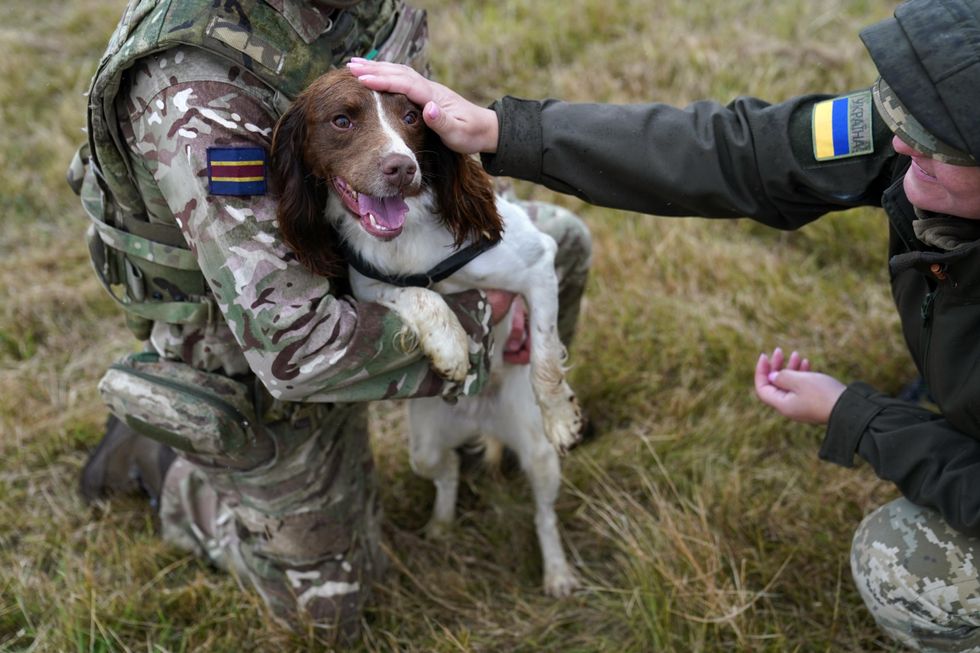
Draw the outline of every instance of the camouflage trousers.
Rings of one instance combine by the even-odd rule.
[[[980,560],[980,539],[966,536],[954,530],[933,510],[917,506],[904,499],[899,499],[877,509],[864,520],[855,534],[851,555],[852,572],[861,596],[880,627],[892,637],[914,650],[933,652],[980,652],[980,571],[976,566]]]
[[[293,626],[306,622],[344,638],[356,636],[371,584],[380,577],[386,564],[379,549],[381,511],[368,435],[366,405],[301,404],[303,408],[289,419],[265,425],[275,444],[271,454],[268,447],[238,448],[218,464],[202,464],[180,456],[167,472],[160,502],[161,529],[164,539],[206,558],[253,585],[279,620]],[[569,343],[575,329],[591,256],[591,237],[583,222],[564,208],[538,202],[522,202],[537,225],[557,241],[560,303],[559,326],[564,342]]]

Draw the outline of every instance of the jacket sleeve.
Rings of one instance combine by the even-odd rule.
[[[914,503],[936,509],[951,526],[962,533],[973,536],[980,535],[980,442],[958,430],[941,416],[917,405],[891,398],[862,383],[855,383],[848,387],[834,407],[820,452],[821,459],[848,467],[852,466],[855,453],[868,462],[880,478],[895,483],[905,497]]]
[[[221,311],[253,371],[276,398],[293,401],[354,401],[434,395],[446,389],[414,345],[404,346],[406,339],[398,336],[405,326],[396,314],[379,305],[355,302],[352,298],[337,296],[331,282],[306,270],[283,243],[275,225],[276,202],[270,195],[235,196],[209,193],[207,150],[214,147],[259,147],[268,152],[274,117],[260,92],[227,75],[222,80],[177,81],[151,97],[129,97],[134,164],[151,176],[160,195],[148,201],[163,202],[177,221],[204,274]],[[473,291],[446,298],[471,338],[471,369],[464,388],[468,394],[481,388],[489,368],[489,308],[482,293]]]
[[[874,114],[872,128],[874,151],[870,154],[817,163],[812,150],[811,114],[814,103],[832,96],[810,95],[774,105],[752,98],[740,98],[725,106],[711,102],[697,102],[683,109],[657,103],[632,105],[578,104],[553,100],[530,101],[507,97],[493,104],[501,125],[497,154],[483,156],[487,172],[530,180],[598,205],[660,215],[718,217],[749,217],[776,228],[794,229],[829,211],[861,205],[878,205],[888,181],[889,162],[894,156],[887,126]]]

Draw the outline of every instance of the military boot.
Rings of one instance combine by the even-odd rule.
[[[175,453],[170,447],[135,432],[111,414],[107,421],[105,435],[90,455],[82,471],[80,481],[80,494],[87,503],[113,495],[134,494],[142,491],[148,495],[152,506],[157,509],[164,478],[175,457]]]

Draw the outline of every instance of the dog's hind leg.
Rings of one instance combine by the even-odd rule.
[[[459,479],[459,459],[449,438],[452,434],[444,433],[444,429],[451,428],[452,422],[445,419],[444,402],[440,399],[417,399],[410,403],[410,461],[413,472],[434,482],[436,494],[432,515],[426,527],[426,534],[432,537],[441,537],[454,521]]]
[[[558,527],[558,520],[554,505],[560,486],[560,465],[557,453],[552,445],[540,437],[535,450],[530,453],[525,469],[533,491],[536,505],[535,522],[544,569],[544,589],[547,594],[556,597],[567,596],[579,586],[579,581],[567,561]]]

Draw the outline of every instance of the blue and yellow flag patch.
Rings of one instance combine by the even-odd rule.
[[[814,155],[817,161],[826,161],[872,153],[874,149],[872,125],[873,103],[871,90],[867,90],[849,95],[819,102],[812,109],[812,131]]]
[[[265,195],[267,188],[266,165],[266,151],[259,147],[212,147],[207,149],[209,192],[213,195]]]

